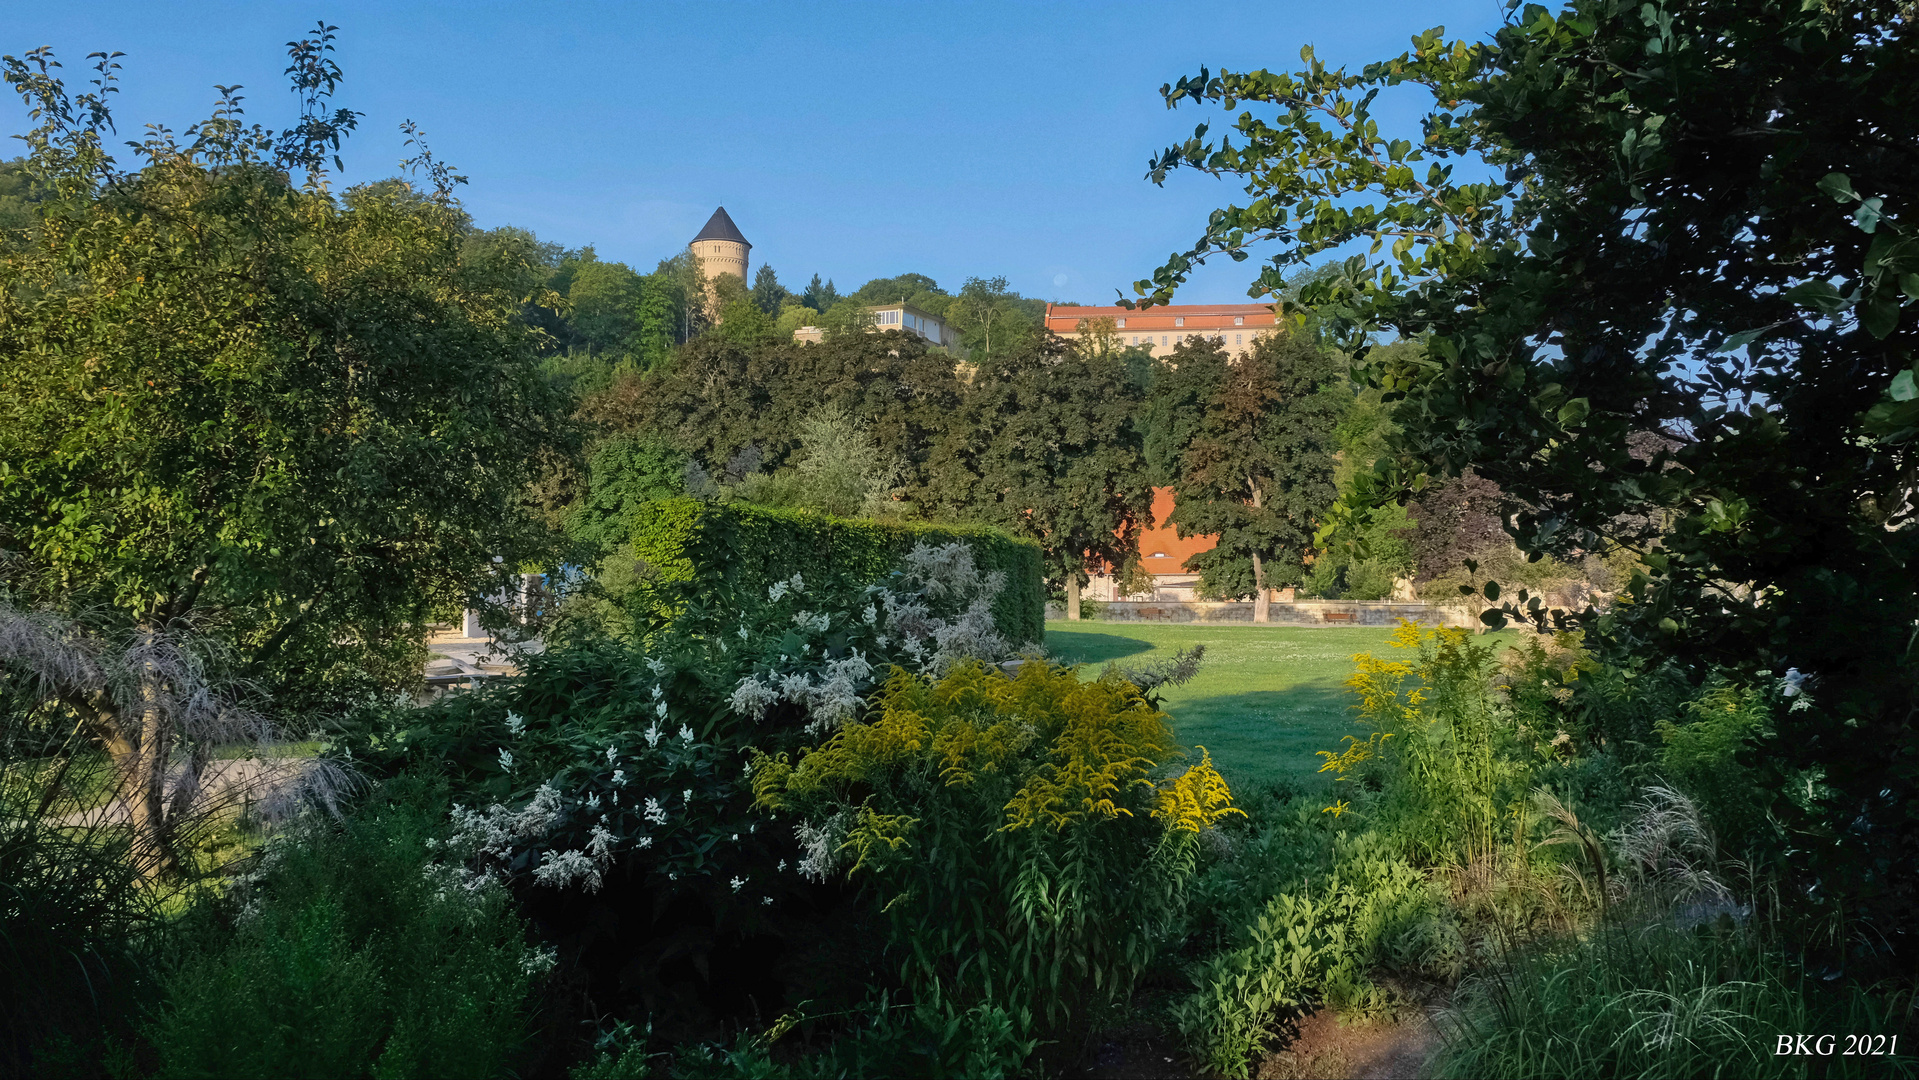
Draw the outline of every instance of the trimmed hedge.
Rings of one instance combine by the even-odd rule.
[[[666,581],[688,581],[704,574],[718,574],[735,588],[760,592],[798,572],[809,587],[860,588],[881,580],[918,542],[967,542],[981,571],[1003,571],[1007,583],[994,605],[995,624],[1012,644],[1043,643],[1045,595],[1039,544],[988,526],[880,522],[837,518],[810,512],[738,504],[714,505],[683,497],[650,502],[633,538],[634,552]]]

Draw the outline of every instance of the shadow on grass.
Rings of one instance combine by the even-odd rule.
[[[1230,783],[1270,784],[1280,782],[1318,787],[1326,779],[1317,772],[1323,762],[1318,751],[1340,751],[1342,736],[1364,734],[1350,711],[1351,697],[1339,680],[1324,678],[1297,683],[1283,689],[1173,698],[1165,704],[1180,742],[1191,747],[1205,746]]]
[[[1071,663],[1103,664],[1110,661],[1151,651],[1156,647],[1151,641],[1129,636],[1119,631],[1096,632],[1082,631],[1065,631],[1049,629],[1046,636],[1046,648],[1057,657]]]

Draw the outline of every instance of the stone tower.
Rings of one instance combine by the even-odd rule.
[[[722,205],[718,208],[688,246],[707,282],[707,301],[709,310],[717,317],[715,294],[712,282],[723,274],[732,274],[747,284],[748,257],[751,245],[743,236]]]

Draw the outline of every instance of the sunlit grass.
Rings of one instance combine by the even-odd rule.
[[[1285,783],[1296,788],[1324,784],[1317,751],[1338,748],[1341,737],[1356,732],[1344,683],[1354,670],[1354,653],[1387,651],[1391,627],[1313,628],[1276,626],[1077,622],[1055,621],[1047,623],[1047,647],[1062,659],[1087,663],[1089,676],[1110,661],[1133,667],[1166,658],[1180,650],[1202,643],[1207,649],[1199,674],[1187,684],[1166,691],[1165,705],[1179,739],[1188,746],[1206,745],[1219,769],[1235,786]]]

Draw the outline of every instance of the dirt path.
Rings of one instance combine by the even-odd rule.
[[[1319,1011],[1299,1020],[1295,1035],[1282,1049],[1267,1054],[1255,1065],[1254,1076],[1260,1080],[1411,1080],[1424,1076],[1439,1046],[1438,1033],[1423,1014],[1403,1021],[1363,1021],[1347,1024],[1331,1011]]]
[[[1342,1022],[1334,1011],[1319,1011],[1282,1026],[1275,1041],[1281,1045],[1252,1062],[1251,1075],[1261,1080],[1414,1080],[1427,1074],[1440,1044],[1437,1031],[1423,1013],[1401,1020]],[[1096,1053],[1074,1074],[1093,1080],[1141,1080],[1153,1078],[1206,1076],[1176,1043],[1149,1024],[1139,1023],[1105,1032]]]

